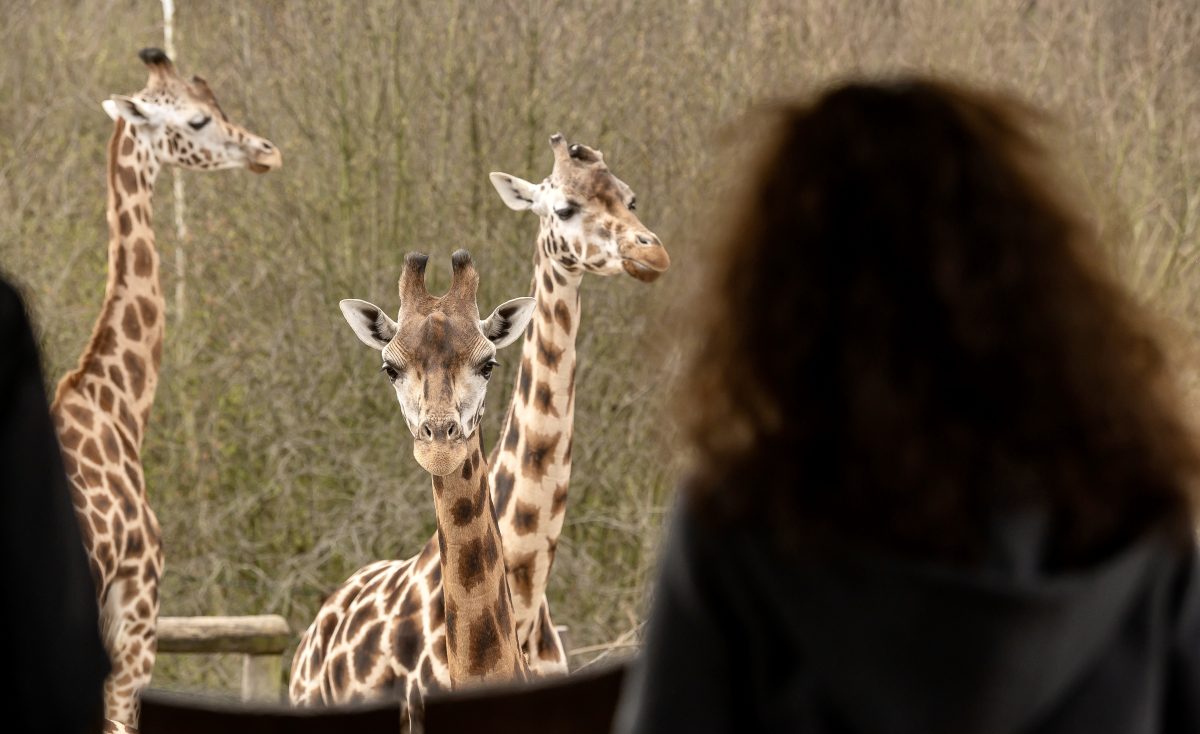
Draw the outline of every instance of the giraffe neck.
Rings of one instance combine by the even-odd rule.
[[[159,261],[151,222],[153,186],[160,166],[148,142],[122,120],[117,120],[109,143],[107,175],[107,217],[110,233],[107,281],[102,309],[77,368],[61,380],[56,393],[56,406],[70,391],[94,388],[102,402],[119,408],[120,424],[131,433],[130,439],[140,445],[155,393],[165,325],[164,303],[159,280]]]
[[[433,476],[433,489],[436,511],[446,622],[447,662],[453,687],[475,682],[522,680],[527,669],[517,642],[512,615],[512,603],[501,555],[501,540],[488,488],[487,467],[480,441],[480,432],[476,430],[468,448],[468,459],[460,469],[444,477]]]
[[[575,341],[581,315],[580,272],[570,272],[547,254],[556,235],[552,223],[539,232],[533,287],[536,311],[525,336],[514,392],[490,474],[513,598],[518,635],[525,640],[536,621],[564,520],[571,464],[576,358]]]

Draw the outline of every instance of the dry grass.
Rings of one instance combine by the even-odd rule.
[[[1109,241],[1118,272],[1190,342],[1198,307],[1200,178],[1200,13],[1189,0],[1084,3],[839,0],[496,2],[249,3],[238,6],[180,1],[176,36],[182,70],[205,75],[232,117],[281,145],[286,167],[273,175],[188,174],[190,241],[174,242],[167,175],[159,186],[159,239],[168,294],[180,246],[187,248],[187,317],[171,312],[162,381],[146,449],[149,491],[164,526],[168,563],[163,594],[164,614],[282,613],[301,630],[326,591],[365,561],[409,554],[433,529],[426,478],[410,460],[402,421],[368,354],[344,327],[335,302],[349,295],[391,304],[401,258],[409,249],[431,252],[444,285],[448,253],[466,245],[480,262],[483,308],[526,291],[535,221],[504,209],[485,178],[494,169],[537,180],[551,165],[545,138],[556,130],[598,147],[639,194],[640,213],[671,250],[677,267],[649,288],[625,278],[586,284],[572,501],[550,591],[557,622],[569,625],[583,664],[612,640],[635,641],[663,516],[681,467],[670,422],[663,419],[678,353],[663,336],[665,315],[686,332],[684,297],[704,254],[703,224],[736,179],[737,154],[721,155],[720,129],[735,143],[748,142],[738,117],[754,102],[797,93],[846,75],[933,72],[1014,91],[1047,108],[1062,125],[1053,139]],[[110,93],[139,90],[145,78],[133,52],[162,38],[157,2],[9,3],[1,29],[0,100],[0,266],[30,298],[52,380],[76,360],[99,307],[105,268],[103,148],[111,127],[97,104]],[[229,689],[237,668],[225,662],[163,657],[154,684]],[[510,394],[511,360],[490,396],[493,422]]]

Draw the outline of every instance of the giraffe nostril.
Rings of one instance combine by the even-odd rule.
[[[446,429],[446,434],[447,438],[455,438],[457,431],[457,423],[452,421],[448,425]]]
[[[264,151],[268,151],[272,150],[272,146],[270,142],[264,141],[263,141],[261,146]]]
[[[636,238],[639,244],[646,245],[653,244],[653,240],[649,237],[640,233]]]
[[[428,421],[422,423],[419,429],[419,433],[421,437],[426,440],[432,440],[433,436],[434,435]]]

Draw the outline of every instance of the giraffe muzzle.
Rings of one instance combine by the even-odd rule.
[[[655,234],[647,232],[636,235],[621,248],[622,260],[622,266],[626,273],[638,280],[644,282],[653,282],[670,267],[670,257]]]
[[[435,476],[443,476],[457,470],[467,458],[467,447],[463,428],[456,419],[448,418],[424,420],[418,427],[414,447],[414,457],[421,466]]]
[[[261,174],[282,167],[282,156],[280,150],[269,141],[265,140],[253,141],[246,146],[247,168],[254,173]]]

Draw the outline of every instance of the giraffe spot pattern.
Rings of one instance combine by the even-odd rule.
[[[539,381],[534,392],[534,403],[537,410],[544,414],[556,417],[558,418],[559,414],[553,403],[553,394],[548,383],[543,381]]]
[[[551,459],[561,437],[561,433],[556,433],[546,436],[529,431],[526,435],[525,450],[522,457],[522,472],[523,476],[535,482],[540,481],[544,477],[548,461]]]
[[[484,546],[480,538],[475,538],[465,545],[459,552],[457,568],[458,579],[464,588],[468,592],[482,581],[486,570],[485,565]]]
[[[134,270],[135,274],[141,277],[148,277],[151,273],[153,269],[153,261],[150,247],[145,239],[140,237],[133,243]]]
[[[569,484],[563,483],[556,486],[555,490],[552,496],[551,507],[551,516],[557,516],[563,513],[567,502],[568,490]]]
[[[526,535],[537,531],[539,523],[539,507],[535,504],[517,500],[513,517],[513,527],[519,535]]]
[[[505,513],[515,484],[515,476],[510,470],[504,467],[500,467],[497,471],[495,479],[495,512],[502,517]]]
[[[129,304],[125,306],[122,322],[122,330],[126,337],[132,340],[140,340],[142,335],[141,322],[136,308],[133,304]]]
[[[520,436],[520,423],[515,411],[511,411],[502,444],[505,451],[512,452],[516,451]]]
[[[537,555],[536,551],[518,555],[512,562],[508,569],[508,576],[510,583],[510,588],[516,595],[520,596],[526,606],[530,605],[532,601],[532,594],[533,572]]]

